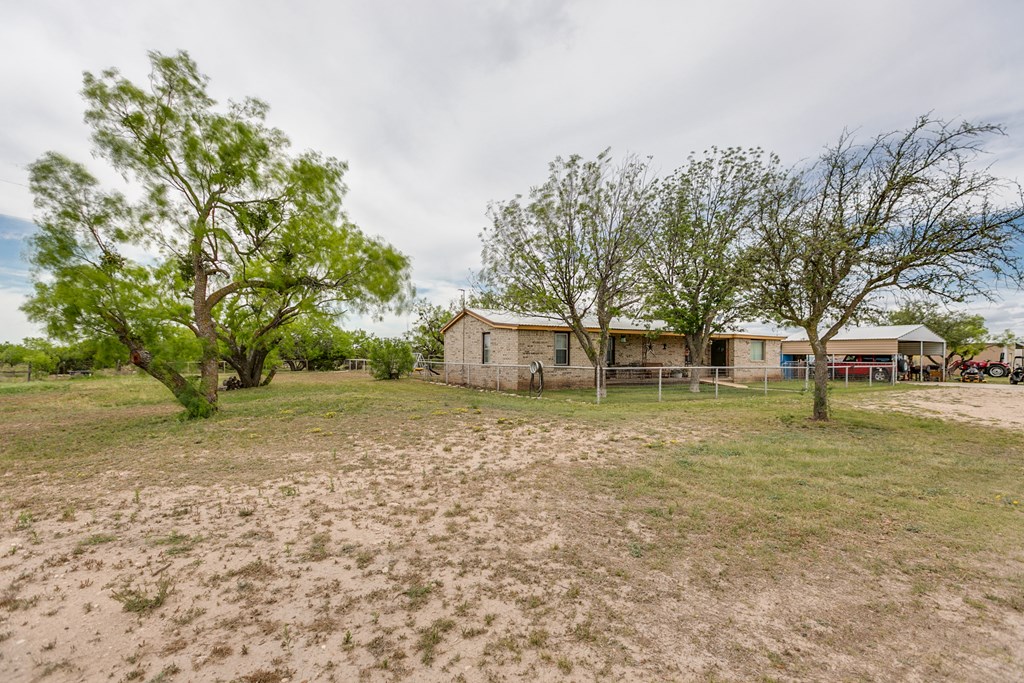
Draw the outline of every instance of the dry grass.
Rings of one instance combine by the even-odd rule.
[[[825,426],[808,422],[806,396],[730,394],[724,398],[594,406],[570,392],[540,401],[407,382],[382,383],[342,374],[285,375],[268,388],[225,394],[223,413],[204,423],[182,423],[161,390],[145,379],[125,378],[0,387],[0,523],[0,665],[11,682],[72,674],[84,680],[181,680],[184,672],[208,680],[672,680],[1010,680],[1024,676],[1023,438],[1021,434],[859,409],[858,403],[898,401],[904,390],[836,390],[837,420]]]

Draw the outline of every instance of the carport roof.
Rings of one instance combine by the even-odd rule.
[[[931,342],[944,343],[944,339],[924,325],[893,325],[889,326],[853,327],[843,329],[830,341],[892,340],[903,342]],[[788,336],[784,341],[789,342],[808,342],[807,333],[802,331]]]

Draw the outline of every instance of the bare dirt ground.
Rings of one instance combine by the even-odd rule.
[[[404,444],[353,430],[341,446],[323,444],[339,437],[312,427],[274,449],[275,475],[223,475],[217,483],[179,485],[224,456],[217,448],[127,442],[104,455],[112,469],[82,481],[4,472],[0,478],[17,478],[17,490],[4,495],[0,533],[0,678],[4,681],[237,681],[252,683],[315,681],[574,681],[1021,680],[1024,676],[1024,602],[1002,580],[1020,570],[1020,559],[950,581],[930,580],[942,557],[904,557],[899,571],[880,568],[901,553],[903,529],[879,519],[880,536],[867,544],[854,531],[802,544],[801,560],[744,561],[720,531],[752,523],[746,510],[661,522],[674,511],[636,510],[593,484],[594,474],[651,458],[665,444],[713,442],[727,438],[717,427],[658,421],[601,429],[462,407],[435,411],[443,426],[426,442]],[[141,485],[125,458],[157,453],[165,469]],[[937,389],[967,405],[997,393],[972,389]],[[261,454],[257,445],[235,458],[240,471]],[[169,410],[145,406],[139,411],[157,417]]]
[[[984,383],[960,384],[948,383],[939,385],[923,384],[928,390],[901,393],[890,397],[886,401],[867,401],[860,405],[899,411],[922,416],[937,417],[947,420],[999,427],[1024,432],[1024,386],[1015,386],[1007,384]]]

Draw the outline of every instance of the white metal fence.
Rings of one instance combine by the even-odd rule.
[[[801,363],[778,366],[757,365],[741,366],[615,366],[603,368],[600,379],[593,366],[543,366],[543,391],[562,393],[567,396],[591,397],[598,402],[608,397],[619,397],[662,401],[668,398],[693,395],[691,388],[695,385],[706,395],[720,396],[724,393],[741,393],[782,391],[799,392],[808,390],[814,378],[814,365]],[[488,363],[459,363],[425,360],[418,363],[412,376],[424,381],[514,393],[527,393],[531,391],[531,376],[536,389],[537,378],[528,365]],[[854,363],[829,365],[829,380],[848,386],[854,382],[869,385],[894,384],[899,378],[896,364]]]

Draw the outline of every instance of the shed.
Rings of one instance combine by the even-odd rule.
[[[858,327],[844,328],[826,346],[828,354],[834,356],[853,354],[893,355],[899,353],[909,356],[946,356],[946,343],[944,339],[924,325],[894,325],[890,326]],[[805,332],[799,332],[784,339],[782,343],[782,356],[804,356],[814,354]]]

